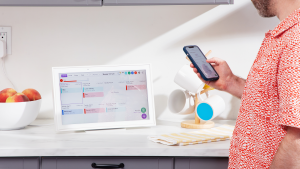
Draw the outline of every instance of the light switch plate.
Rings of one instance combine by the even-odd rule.
[[[0,27],[0,33],[1,37],[0,37],[1,38],[3,37],[4,39],[6,35],[6,47],[7,55],[11,55],[12,53],[12,28],[10,27]]]

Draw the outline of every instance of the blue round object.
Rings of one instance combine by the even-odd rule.
[[[198,105],[196,111],[199,118],[206,121],[211,119],[213,116],[213,110],[211,106],[209,104],[205,103],[202,103]]]

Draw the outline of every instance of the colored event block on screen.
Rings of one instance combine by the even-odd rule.
[[[81,93],[81,88],[61,88],[61,93]]]
[[[146,89],[146,85],[127,85],[126,88],[126,90],[145,90]]]
[[[104,113],[105,112],[105,108],[95,108],[93,109],[85,109],[85,114],[96,113]]]
[[[98,97],[104,97],[104,93],[102,92],[95,92],[91,93],[84,93],[83,96],[85,98]]]
[[[69,81],[63,81],[66,82],[77,82],[77,80],[71,80]]]
[[[83,92],[103,92],[103,87],[87,87],[89,88],[85,88],[84,87]]]
[[[62,110],[62,115],[68,115],[79,114],[83,114],[83,110],[81,109],[74,109],[70,110]]]

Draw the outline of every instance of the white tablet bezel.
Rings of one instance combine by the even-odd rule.
[[[52,67],[53,83],[53,97],[55,116],[55,121],[56,131],[61,131],[84,130],[106,129],[119,128],[142,127],[155,126],[156,124],[154,98],[152,79],[151,66],[150,64],[143,64],[139,65],[107,65],[91,66],[69,67]],[[61,110],[60,92],[59,79],[60,81],[59,73],[71,73],[86,72],[109,71],[123,71],[125,70],[146,70],[147,88],[148,96],[149,116],[149,120],[141,120],[125,121],[98,123],[90,123],[78,124],[62,125],[62,120],[61,116],[62,108]]]

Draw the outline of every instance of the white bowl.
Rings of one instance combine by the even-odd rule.
[[[8,103],[0,103],[0,130],[12,130],[19,129],[23,128],[33,122],[36,118],[40,110],[42,100],[39,100],[35,101],[24,102]]]

